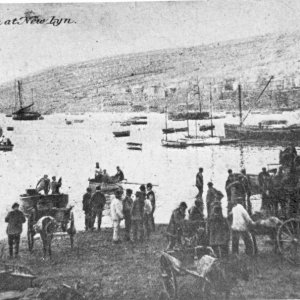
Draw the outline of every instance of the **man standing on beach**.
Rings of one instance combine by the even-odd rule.
[[[152,210],[150,216],[149,215],[150,221],[152,228],[153,233],[155,231],[155,227],[154,214],[156,206],[156,200],[154,191],[152,189],[152,185],[151,183],[147,183],[147,199],[148,197],[150,201],[152,206]]]
[[[91,226],[92,230],[94,229],[94,225],[96,217],[98,218],[98,225],[97,229],[99,230],[101,229],[102,217],[102,212],[103,212],[106,201],[105,195],[101,192],[101,190],[100,186],[97,186],[96,188],[96,192],[92,195],[90,203],[91,215]]]
[[[131,212],[132,226],[133,240],[135,243],[138,239],[138,233],[140,242],[143,242],[144,238],[143,218],[144,214],[144,202],[142,193],[138,190],[135,195],[135,200],[134,200]]]
[[[82,202],[83,206],[83,210],[85,214],[85,229],[86,231],[92,228],[91,223],[91,204],[90,206],[91,198],[91,188],[88,187],[86,190],[86,192],[83,196],[83,200]]]
[[[200,198],[201,201],[203,201],[203,197],[202,199],[203,193],[203,168],[199,168],[199,171],[196,176],[196,186],[198,190],[198,195],[195,197]]]
[[[118,190],[115,192],[115,196],[112,200],[110,207],[111,215],[113,226],[113,243],[119,243],[121,242],[119,238],[120,224],[121,220],[124,218],[123,211],[122,195],[123,191]]]
[[[26,221],[24,214],[19,210],[19,205],[18,203],[14,203],[12,207],[13,210],[9,212],[4,221],[8,223],[7,230],[9,249],[9,254],[11,259],[13,256],[13,244],[15,244],[15,257],[18,257],[19,250],[20,236],[22,232],[22,226]]]
[[[133,191],[131,189],[127,189],[126,192],[126,196],[123,201],[123,211],[125,222],[125,239],[126,241],[130,241],[131,220],[131,212],[133,204],[133,199],[131,198],[132,194]]]

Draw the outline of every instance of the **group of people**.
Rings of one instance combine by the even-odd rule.
[[[252,255],[257,252],[256,241],[251,232],[251,228],[255,225],[251,218],[251,204],[250,200],[251,190],[249,181],[244,168],[236,177],[231,170],[228,170],[228,177],[225,186],[228,203],[227,218],[223,214],[221,199],[224,197],[223,193],[216,189],[211,181],[207,184],[208,188],[206,197],[207,217],[204,217],[203,188],[203,168],[199,168],[199,171],[196,176],[196,186],[198,189],[198,193],[196,197],[195,203],[188,211],[188,220],[191,222],[199,222],[199,224],[204,224],[205,236],[202,241],[205,244],[211,246],[214,250],[217,256],[222,257],[229,255],[229,247],[230,237],[232,237],[232,252],[237,254],[239,251],[239,242],[240,236],[244,241],[245,247],[245,251],[248,255]],[[181,238],[184,233],[184,221],[186,216],[187,204],[182,201],[179,206],[172,213],[167,231],[169,240],[168,250],[172,250],[177,243],[181,243]]]
[[[60,191],[59,191],[62,184],[62,180],[61,176],[57,182],[56,180],[56,176],[53,176],[51,182],[47,175],[45,174],[38,182],[36,186],[36,190],[37,192],[44,191],[44,195],[48,195],[50,190],[51,190],[51,194],[60,194]]]
[[[126,189],[125,197],[123,197],[123,190],[119,189],[115,191],[110,204],[110,211],[113,227],[113,243],[121,243],[120,232],[120,223],[124,218],[125,226],[125,232],[124,241],[138,241],[143,242],[145,238],[149,239],[152,231],[155,231],[155,227],[154,214],[156,206],[155,194],[152,189],[153,185],[149,183],[146,185],[141,185],[138,192],[137,190],[133,200],[133,191],[130,189]],[[83,195],[83,209],[85,213],[85,226],[86,230],[93,230],[96,216],[98,219],[98,231],[101,227],[102,213],[105,207],[106,201],[105,195],[101,191],[101,186],[96,186],[96,192],[92,194],[90,188],[87,188],[87,192]]]
[[[0,137],[0,144],[7,146],[11,146],[12,144],[11,140],[3,135]]]
[[[125,179],[123,171],[121,170],[119,166],[116,167],[117,171],[115,175],[113,176],[109,176],[106,169],[102,170],[100,167],[99,162],[96,162],[95,172],[95,176],[94,180],[97,182],[102,183],[100,182],[107,183],[113,183],[122,181]]]

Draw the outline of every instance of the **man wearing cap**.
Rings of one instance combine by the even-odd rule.
[[[134,242],[138,241],[143,242],[144,240],[144,230],[143,226],[144,208],[144,202],[142,193],[138,190],[135,195],[135,199],[131,210],[132,230],[133,236],[133,240]]]
[[[101,191],[100,185],[96,187],[96,191],[91,197],[90,205],[91,211],[91,226],[92,230],[94,229],[94,225],[96,217],[98,218],[98,225],[97,229],[99,230],[101,229],[102,217],[102,213],[104,209],[105,203],[106,205],[106,200],[105,196]]]
[[[192,221],[204,221],[203,208],[203,202],[198,199],[196,199],[193,206],[188,210],[189,214],[189,220]]]
[[[149,214],[150,223],[152,227],[152,231],[154,232],[155,231],[155,227],[154,214],[156,206],[156,200],[154,191],[152,189],[152,185],[151,183],[147,183],[147,197],[150,201],[152,206],[152,210],[150,216]]]
[[[83,200],[82,202],[83,206],[83,210],[85,214],[85,229],[86,231],[92,228],[91,223],[91,208],[90,204],[91,198],[91,188],[88,187],[86,190],[86,192],[83,196]]]
[[[13,210],[9,212],[4,221],[8,223],[7,230],[9,249],[9,254],[11,259],[13,256],[13,244],[15,244],[15,257],[18,257],[19,250],[20,236],[22,232],[22,224],[26,222],[25,216],[24,215],[19,209],[19,205],[18,203],[14,203],[12,207]]]
[[[122,170],[121,170],[119,166],[116,167],[117,171],[116,175],[114,177],[118,182],[124,180],[124,174]]]
[[[241,174],[239,174],[237,180],[235,180],[228,185],[226,189],[230,189],[231,197],[231,208],[236,201],[237,201],[242,204],[245,209],[246,209],[246,197],[247,191],[246,193],[246,188],[243,181],[244,180],[244,176]]]
[[[213,207],[214,202],[220,202],[221,200],[224,196],[221,192],[213,187],[213,183],[211,182],[210,182],[206,185],[208,185],[208,189],[206,198],[207,210],[207,216],[209,219],[212,209],[212,205]]]
[[[115,193],[115,198],[114,196],[112,200],[110,206],[111,217],[113,225],[113,243],[119,243],[121,242],[119,238],[120,224],[121,221],[124,217],[123,212],[123,208],[122,197],[123,191],[117,190]]]
[[[60,194],[59,190],[61,186],[61,177],[57,183],[56,178],[54,175],[52,178],[52,183],[51,181],[50,187],[52,194]]]
[[[37,184],[36,187],[37,192],[39,192],[43,190],[46,196],[47,195],[48,195],[50,187],[50,181],[48,177],[48,175],[44,175],[43,178],[40,179]]]
[[[198,190],[198,193],[197,198],[200,198],[202,201],[203,191],[203,168],[199,168],[199,171],[196,176],[196,186]]]
[[[225,184],[225,187],[227,198],[228,203],[230,203],[231,199],[231,193],[230,189],[227,188],[229,184],[233,182],[234,179],[232,169],[228,169],[228,177]]]
[[[133,204],[133,199],[131,198],[132,194],[133,191],[130,189],[126,189],[126,195],[123,201],[123,211],[125,223],[125,239],[126,241],[130,241],[131,219],[131,212]]]
[[[185,218],[185,212],[187,208],[187,204],[185,202],[181,202],[178,208],[175,209],[172,213],[167,230],[167,231],[169,242],[167,249],[167,250],[171,250],[175,247],[176,241],[180,244],[181,244],[181,237],[183,233],[182,230],[182,223]]]
[[[250,200],[251,194],[251,184],[250,180],[247,175],[246,173],[246,169],[244,167],[241,171],[241,175],[243,176],[242,182],[245,188],[246,196],[246,208],[250,216],[251,214],[252,216],[252,205]]]

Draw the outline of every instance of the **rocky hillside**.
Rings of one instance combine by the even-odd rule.
[[[298,106],[297,100],[300,87],[300,32],[278,35],[273,34],[242,40],[237,40],[194,47],[173,49],[104,58],[50,69],[21,79],[23,84],[23,95],[25,104],[31,103],[33,97],[37,109],[44,113],[110,110],[130,110],[136,106],[147,106],[154,109],[161,109],[165,104],[165,90],[170,107],[179,103],[186,102],[187,94],[190,102],[198,105],[199,98],[198,85],[200,92],[200,98],[204,107],[208,105],[209,84],[212,83],[212,91],[215,108],[230,109],[236,107],[236,89],[238,82],[242,84],[244,102],[246,106],[256,98],[263,86],[271,75],[276,76],[259,105],[268,107],[285,106]],[[14,81],[0,86],[0,112],[10,112],[15,105],[15,96]]]

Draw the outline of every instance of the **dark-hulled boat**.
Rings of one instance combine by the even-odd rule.
[[[12,151],[14,146],[13,144],[8,144],[0,143],[0,151],[6,152],[8,151]]]
[[[224,124],[225,132],[225,137],[230,138],[244,140],[261,140],[284,141],[295,141],[300,140],[300,124],[296,124],[288,126],[286,119],[282,126],[278,125],[278,121],[269,120],[260,122],[258,125],[248,125],[228,124]],[[275,125],[265,125],[271,123]],[[281,119],[279,123],[283,123]]]
[[[31,111],[30,108],[35,104],[33,103],[27,106],[23,107],[22,94],[22,85],[21,81],[18,81],[18,96],[20,105],[20,109],[12,113],[12,119],[15,120],[22,120],[26,121],[37,120],[41,117],[41,114],[37,112]]]
[[[130,136],[130,131],[128,130],[126,131],[114,131],[113,133],[115,137],[125,137]]]
[[[226,138],[233,139],[247,140],[274,141],[281,142],[290,141],[294,142],[300,140],[300,124],[293,124],[289,125],[287,120],[282,119],[280,120],[265,120],[260,122],[256,125],[244,125],[244,122],[251,110],[251,108],[243,119],[242,116],[241,85],[239,85],[238,94],[239,100],[240,124],[224,124],[225,134]],[[257,99],[254,103],[257,103],[266,89],[273,78],[272,75],[269,80]]]

